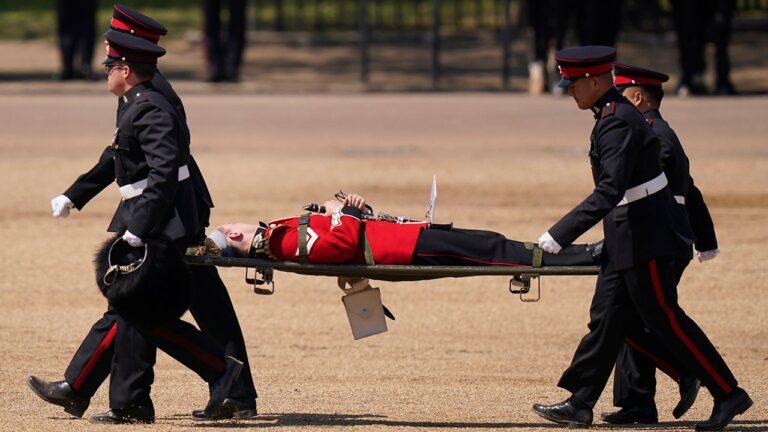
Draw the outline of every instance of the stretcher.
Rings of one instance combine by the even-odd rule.
[[[369,285],[371,280],[398,282],[453,278],[485,276],[509,276],[509,292],[518,295],[523,302],[537,302],[541,296],[541,276],[572,276],[597,275],[599,267],[595,266],[431,266],[405,265],[360,265],[312,264],[249,258],[202,256],[185,256],[187,263],[191,265],[204,265],[222,267],[236,267],[245,268],[245,279],[248,284],[252,285],[256,294],[270,295],[274,293],[274,272],[278,271],[310,276],[336,277],[338,285],[345,295],[342,299],[351,325],[354,339],[358,339],[387,331],[385,315],[394,320],[394,316],[381,303],[380,290]],[[537,281],[535,293],[530,293],[533,280]]]

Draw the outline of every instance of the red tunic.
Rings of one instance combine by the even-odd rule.
[[[427,222],[409,223],[397,223],[381,221],[362,221],[355,216],[342,213],[337,216],[311,215],[307,231],[307,247],[310,263],[343,264],[365,264],[363,247],[360,243],[360,233],[361,223],[365,225],[365,232],[370,244],[376,264],[389,265],[402,265],[411,264],[413,253],[420,231],[427,226]],[[292,217],[270,222],[266,235],[269,236],[269,251],[274,259],[299,262],[298,233],[299,217]]]

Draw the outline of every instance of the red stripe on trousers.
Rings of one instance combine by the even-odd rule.
[[[656,364],[658,368],[665,372],[668,375],[675,381],[679,382],[680,378],[680,375],[674,368],[659,357],[643,349],[630,339],[625,337],[625,342],[631,347],[639,353],[644,356],[648,358]]]
[[[721,388],[726,393],[730,393],[732,390],[731,386],[725,381],[698,349],[694,343],[689,339],[680,326],[672,310],[667,305],[664,298],[655,260],[651,260],[649,263],[650,274],[657,298],[659,304],[668,317],[672,329],[683,342],[697,360],[707,372]]]
[[[78,376],[74,383],[72,385],[73,389],[78,390],[92,369],[102,356],[104,351],[108,348],[114,338],[116,331],[117,323],[114,323],[103,340],[102,341],[93,355],[86,364],[84,368]]]
[[[158,336],[178,345],[188,351],[202,362],[206,364],[217,372],[222,373],[226,370],[225,362],[211,354],[190,340],[185,338],[181,335],[175,334],[165,329],[157,329],[154,333]]]

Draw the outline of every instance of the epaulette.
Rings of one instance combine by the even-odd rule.
[[[649,118],[648,119],[647,117],[646,122],[649,126],[652,126],[653,124],[653,119]]]
[[[599,118],[603,119],[609,116],[614,115],[615,111],[615,107],[616,101],[613,101],[606,103],[606,105],[602,108],[601,113],[601,117]]]
[[[139,104],[150,101],[151,100],[151,96],[150,95],[154,92],[144,89],[146,90],[139,92],[141,93],[137,93],[134,99],[134,104]]]

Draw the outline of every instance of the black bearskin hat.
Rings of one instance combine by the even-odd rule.
[[[95,257],[96,281],[101,291],[111,306],[128,319],[151,325],[178,318],[187,310],[192,300],[191,275],[181,253],[170,241],[161,239],[148,239],[143,247],[133,247],[121,239],[121,233],[102,244]]]

